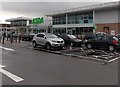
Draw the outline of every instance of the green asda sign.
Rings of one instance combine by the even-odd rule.
[[[42,17],[40,18],[33,18],[32,20],[32,24],[39,24],[44,23],[44,18]]]

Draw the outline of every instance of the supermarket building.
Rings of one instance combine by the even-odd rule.
[[[119,2],[108,2],[110,3],[105,3],[93,5],[82,7],[66,10],[56,12],[45,15],[48,17],[52,17],[52,28],[51,32],[54,33],[66,33],[76,35],[85,35],[93,33],[94,31],[97,32],[105,32],[109,34],[120,34],[120,30],[119,25],[120,27],[120,21],[118,20],[120,11],[119,13],[118,7]],[[96,30],[95,31],[94,26],[96,26]]]
[[[30,33],[28,34],[33,33],[46,32],[50,32],[51,24],[50,20],[49,20],[46,18],[44,18],[44,23],[40,24],[32,24],[32,19],[34,18],[24,17],[19,17],[15,18],[12,18],[4,20],[7,22],[10,22],[10,31],[13,32],[18,33],[16,32],[24,34],[27,33],[27,34]]]

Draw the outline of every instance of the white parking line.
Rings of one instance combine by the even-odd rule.
[[[22,78],[15,75],[1,68],[6,67],[2,65],[0,65],[0,72],[7,76],[16,82],[20,82],[24,80],[23,78],[22,80]]]
[[[120,57],[117,57],[113,59],[108,61],[109,62],[115,61],[116,60],[120,58]]]
[[[0,48],[5,50],[12,51],[16,51],[13,49],[0,46]]]
[[[6,66],[0,65],[0,68],[2,68]]]

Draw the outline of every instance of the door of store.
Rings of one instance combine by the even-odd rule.
[[[68,30],[67,32],[68,34],[72,34],[72,30]]]
[[[76,35],[76,28],[68,28],[67,30],[67,34]]]

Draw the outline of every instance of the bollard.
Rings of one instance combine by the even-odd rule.
[[[2,40],[2,44],[4,44],[5,37],[3,36]]]
[[[70,50],[72,50],[72,47],[70,45]]]

